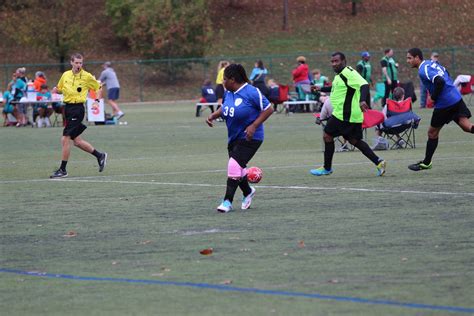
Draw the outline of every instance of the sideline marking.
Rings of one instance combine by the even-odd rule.
[[[474,192],[464,192],[422,191],[400,190],[371,189],[361,188],[339,187],[322,187],[300,186],[289,186],[267,185],[255,185],[256,188],[273,189],[277,189],[308,190],[337,190],[350,191],[365,192],[388,193],[422,194],[427,195],[449,195],[474,196]],[[61,179],[53,180],[46,179],[45,181],[51,181],[58,182],[62,181],[67,182],[75,182],[98,183],[107,183],[130,184],[150,184],[159,185],[182,186],[211,187],[225,187],[225,185],[197,183],[187,183],[144,181],[131,181],[109,180],[102,181],[102,180]]]
[[[269,290],[254,288],[236,287],[232,286],[204,283],[183,282],[173,281],[167,281],[140,279],[117,278],[107,277],[92,277],[63,274],[56,274],[33,271],[25,271],[13,269],[0,268],[0,272],[13,274],[56,279],[65,279],[81,281],[90,281],[109,282],[167,285],[205,289],[209,289],[221,291],[247,293],[251,293],[276,296],[297,297],[311,298],[323,300],[330,300],[375,305],[380,305],[393,306],[414,309],[437,310],[462,313],[474,313],[474,308],[466,307],[454,306],[434,305],[386,300],[373,299],[345,296],[327,295],[315,293],[294,292],[286,291]]]
[[[420,194],[427,195],[463,196],[474,196],[474,192],[456,192],[434,191],[399,190],[377,189],[342,187],[323,187],[301,186],[289,186],[267,185],[255,185],[256,188],[269,189],[296,190],[308,190],[312,191],[315,190],[322,191],[320,190],[332,191],[339,190],[346,191],[363,192],[386,193]],[[126,184],[151,185],[185,186],[200,187],[226,187],[222,184],[189,183],[169,182],[143,181],[135,181],[87,179],[80,178],[76,179],[68,178],[63,178],[61,179],[43,179],[0,181],[0,183],[37,182],[49,182],[53,183],[70,182],[98,183]]]

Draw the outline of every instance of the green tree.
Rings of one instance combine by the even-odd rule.
[[[7,5],[2,6],[0,22],[0,27],[1,31],[11,38],[20,43],[34,49],[42,49],[46,50],[49,56],[58,60],[61,65],[61,72],[65,69],[64,64],[69,56],[73,51],[81,48],[90,33],[91,23],[84,20],[78,12],[81,8],[81,2],[74,0],[25,0],[21,1],[12,1]]]
[[[117,35],[126,39],[132,50],[147,58],[166,58],[203,57],[209,45],[211,38],[211,22],[207,11],[208,1],[204,0],[106,0],[106,12],[111,18]]]

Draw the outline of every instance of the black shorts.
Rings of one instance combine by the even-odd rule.
[[[232,158],[236,160],[242,168],[246,168],[247,164],[252,158],[255,154],[263,142],[258,140],[253,140],[249,141],[245,140],[237,140],[228,144],[228,150],[229,158]]]
[[[458,123],[460,117],[464,117],[469,118],[471,117],[471,113],[462,99],[453,106],[446,108],[438,109],[434,109],[433,112],[430,125],[436,128],[440,128],[444,125],[454,121]]]
[[[359,140],[363,139],[362,123],[353,123],[342,121],[338,119],[333,116],[331,116],[328,121],[326,126],[323,131],[333,137],[343,136],[345,139],[350,140],[354,139]]]
[[[225,92],[223,84],[217,84],[216,87],[215,92],[218,99],[222,99],[224,95],[224,91]]]
[[[63,136],[69,136],[74,139],[81,134],[88,127],[81,123],[84,118],[85,114],[85,109],[83,104],[70,104],[66,103],[65,108],[65,112],[66,122],[65,126],[63,130]]]

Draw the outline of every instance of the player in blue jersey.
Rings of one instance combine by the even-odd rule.
[[[470,133],[474,133],[474,126],[470,121],[471,114],[464,102],[461,95],[454,85],[446,69],[437,62],[429,60],[423,60],[423,56],[422,51],[418,48],[411,48],[407,53],[407,63],[413,68],[417,68],[420,79],[425,88],[427,88],[434,103],[434,109],[428,133],[428,138],[425,156],[424,160],[415,164],[409,165],[409,169],[415,171],[430,169],[432,168],[432,158],[437,147],[439,135],[440,131],[444,125],[452,121],[459,125],[463,131]]]
[[[228,131],[228,171],[227,186],[225,196],[221,204],[217,207],[217,211],[225,213],[233,209],[232,204],[235,193],[238,186],[242,190],[243,196],[241,209],[249,209],[255,192],[255,188],[251,187],[247,179],[247,164],[255,154],[262,143],[264,139],[264,132],[263,123],[274,112],[270,102],[266,99],[258,89],[251,85],[243,66],[239,64],[231,64],[225,68],[224,75],[224,87],[228,90],[224,93],[222,106],[208,117],[206,121],[209,126],[213,128],[213,121],[221,117],[225,119]]]

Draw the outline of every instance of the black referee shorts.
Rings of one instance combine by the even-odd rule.
[[[435,128],[439,128],[446,124],[450,123],[452,121],[458,122],[460,117],[464,117],[469,118],[471,117],[471,113],[462,99],[451,107],[439,109],[434,109],[433,112],[430,125]]]
[[[363,138],[362,123],[353,123],[339,120],[333,116],[331,116],[328,121],[326,126],[323,131],[333,137],[343,136],[345,139],[349,140],[353,139],[360,140]]]
[[[216,95],[216,96],[218,99],[222,99],[224,95],[225,90],[223,84],[217,84],[216,87],[215,91]]]
[[[70,136],[72,140],[78,136],[83,133],[83,131],[88,127],[82,124],[83,118],[84,120],[85,112],[84,104],[80,103],[76,103],[72,104],[67,102],[65,105],[65,114],[66,122],[65,126],[63,130],[63,136]]]
[[[228,150],[229,158],[234,158],[242,168],[246,168],[247,164],[252,158],[255,154],[263,142],[258,140],[253,140],[249,141],[241,139],[243,140],[237,140],[232,142],[228,144]]]

